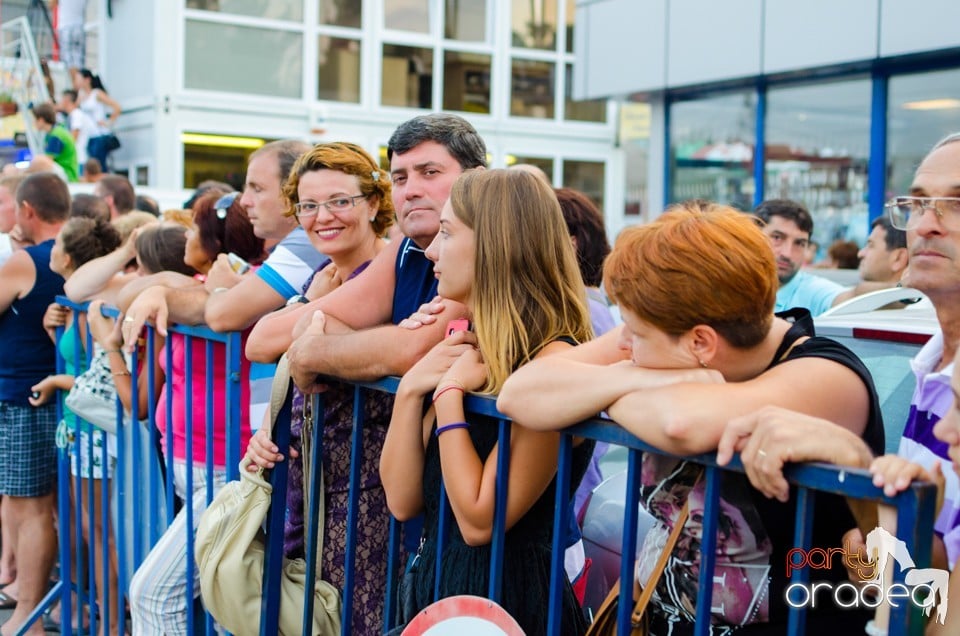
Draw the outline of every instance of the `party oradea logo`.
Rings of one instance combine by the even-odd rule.
[[[793,608],[814,608],[827,602],[831,602],[842,608],[875,608],[886,602],[895,609],[902,603],[909,602],[921,608],[928,617],[936,604],[936,620],[944,625],[948,606],[949,571],[932,568],[917,568],[904,542],[878,526],[866,536],[866,553],[873,560],[864,560],[858,550],[851,549],[847,542],[843,548],[790,549],[786,558],[786,570],[788,579],[793,571],[806,567],[816,570],[832,569],[836,558],[841,558],[848,571],[857,573],[862,583],[838,582],[793,583],[786,588],[785,601]],[[903,583],[889,583],[884,577],[891,557],[905,574]]]

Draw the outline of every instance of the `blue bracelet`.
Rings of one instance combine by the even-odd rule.
[[[468,428],[470,423],[464,422],[456,422],[436,427],[435,435],[438,437],[443,433],[449,430],[461,428]]]

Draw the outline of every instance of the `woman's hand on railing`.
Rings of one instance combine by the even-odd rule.
[[[245,457],[254,462],[246,467],[249,472],[256,472],[259,468],[268,469],[273,469],[276,463],[285,460],[284,455],[279,453],[279,449],[272,441],[266,429],[259,429],[250,439]],[[290,458],[295,459],[300,455],[295,449],[291,447],[288,452]]]
[[[67,322],[68,310],[67,308],[57,303],[51,303],[47,308],[42,319],[42,325],[44,329],[50,336],[52,340],[56,341],[56,329],[59,327],[65,327]]]
[[[153,320],[157,333],[166,338],[169,311],[166,299],[166,288],[159,286],[155,286],[142,291],[128,308],[122,322],[122,331],[125,350],[131,353],[136,346],[141,332],[148,321]]]
[[[717,450],[717,462],[722,466],[727,464],[735,452],[740,452],[740,458],[751,484],[766,496],[786,502],[789,496],[789,485],[783,474],[784,465],[788,463],[817,461],[862,468],[868,466],[873,457],[866,444],[849,430],[829,421],[779,407],[767,406],[747,415],[731,419],[722,433]]]
[[[408,371],[403,375],[398,392],[403,391],[411,395],[425,395],[436,389],[441,380],[459,358],[467,352],[474,350],[477,341],[476,335],[471,332],[460,331],[453,334],[436,345]]]
[[[482,358],[478,349],[470,348],[464,352],[455,360],[450,368],[439,381],[438,386],[458,385],[464,388],[467,392],[476,391],[483,387],[487,379],[487,367]]]
[[[106,316],[102,314],[103,301],[98,299],[91,302],[88,308],[87,317],[88,328],[95,341],[105,350],[109,351],[120,349],[123,343],[120,321]]]

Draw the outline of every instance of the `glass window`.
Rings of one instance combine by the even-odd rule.
[[[620,105],[619,116],[619,144],[624,153],[625,185],[626,189],[624,199],[624,214],[629,217],[634,217],[631,221],[647,222],[655,216],[650,213],[648,197],[648,173],[650,137],[651,109],[649,103],[635,102],[625,102]]]
[[[580,191],[592,199],[597,205],[602,213],[604,210],[604,176],[605,166],[604,162],[592,161],[570,160],[564,159],[563,164],[563,185]]]
[[[298,33],[188,20],[186,24],[185,83],[186,88],[229,91],[299,99],[302,94],[302,38]]]
[[[512,34],[512,46],[517,47],[551,50],[556,49],[557,13],[557,0],[513,0],[511,16]]]
[[[183,188],[194,188],[206,180],[226,181],[239,191],[243,189],[248,158],[256,148],[232,147],[228,146],[188,143],[183,143]]]
[[[566,9],[566,53],[573,53],[574,41],[574,35],[576,8],[576,4],[577,0],[567,0]]]
[[[755,134],[756,94],[751,91],[671,104],[670,129],[671,182],[669,201],[679,201],[694,198],[701,198],[737,207],[742,210],[751,210],[754,191],[752,165]]]
[[[320,0],[318,9],[319,21],[320,24],[355,28],[361,28],[362,10],[363,3],[362,0]]]
[[[186,8],[264,18],[282,20],[303,21],[303,0],[271,0],[267,3],[260,0],[186,0]]]
[[[553,174],[554,162],[552,158],[512,155],[507,155],[506,159],[506,163],[508,167],[520,164],[527,164],[535,166],[539,168],[544,172],[551,183],[553,182]]]
[[[937,141],[960,128],[960,68],[943,71],[891,77],[888,86],[887,192],[889,196],[907,194],[917,165]]]
[[[425,33],[430,33],[430,0],[384,0],[384,26],[388,29]]]
[[[513,59],[512,64],[511,115],[544,118],[554,118],[554,102],[555,63],[547,62]]]
[[[570,120],[593,122],[598,122],[602,123],[606,121],[606,113],[607,101],[602,99],[577,101],[572,99],[573,77],[573,64],[565,64],[565,71],[566,80],[565,87],[565,119]]]
[[[773,89],[768,90],[765,159],[765,199],[782,198],[803,202],[810,211],[814,221],[814,240],[824,249],[837,239],[851,240],[862,246],[868,234],[867,181],[871,92],[871,83],[868,78],[811,85]]]
[[[360,41],[351,39],[337,38],[321,35],[318,40],[318,88],[317,99],[356,103],[360,102]]]
[[[383,57],[381,101],[383,105],[422,108],[432,108],[432,81],[433,49],[383,44]]]
[[[445,23],[444,38],[462,41],[473,41],[478,42],[486,40],[486,0],[445,0]]]
[[[443,109],[479,113],[490,113],[490,93],[491,57],[487,55],[446,51],[444,57]]]

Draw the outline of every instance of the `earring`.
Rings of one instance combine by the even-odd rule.
[[[703,359],[698,358],[698,361],[701,367],[703,368],[707,368],[707,363],[702,360]]]
[[[372,224],[375,221],[376,217],[376,215],[372,216],[369,220]]]

